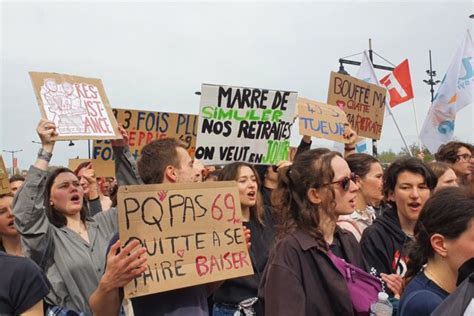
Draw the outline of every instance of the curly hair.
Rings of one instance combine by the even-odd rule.
[[[468,150],[472,152],[474,151],[473,146],[467,143],[455,141],[451,141],[439,147],[438,151],[436,152],[435,157],[436,161],[440,161],[445,162],[452,164],[456,163],[457,159],[458,159],[457,154],[459,149],[463,147],[467,148]]]
[[[282,239],[286,234],[294,232],[298,228],[306,232],[315,238],[319,246],[326,250],[327,247],[322,230],[320,226],[322,211],[328,218],[333,218],[336,216],[333,211],[336,205],[334,192],[330,186],[325,185],[331,182],[334,177],[334,171],[331,165],[333,158],[337,156],[342,157],[339,153],[330,151],[326,149],[314,149],[305,152],[297,156],[293,164],[279,172],[279,180],[278,185],[272,195],[272,202],[278,213],[279,220],[280,224],[277,238]],[[313,204],[308,198],[308,190],[312,188],[319,189],[321,193],[321,198],[322,202],[318,205]]]

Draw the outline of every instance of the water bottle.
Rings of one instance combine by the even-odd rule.
[[[378,293],[378,300],[374,303],[371,305],[370,312],[370,316],[391,316],[393,311],[392,305],[391,304],[388,299],[389,295],[383,292],[379,292],[381,293]]]

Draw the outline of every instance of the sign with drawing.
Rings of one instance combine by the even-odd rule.
[[[112,110],[104,90],[101,80],[53,73],[49,73],[29,72],[32,81],[38,103],[43,117],[54,122],[57,128],[58,136],[54,139],[59,140],[94,139],[117,139],[121,138],[116,121],[113,115]]]

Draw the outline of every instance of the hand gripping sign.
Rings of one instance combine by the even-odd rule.
[[[252,264],[245,242],[239,198],[236,183],[231,181],[228,182],[216,182],[183,184],[121,186],[118,195],[119,224],[120,238],[123,245],[136,239],[147,249],[148,263],[146,271],[125,287],[125,297],[134,297],[253,274]]]

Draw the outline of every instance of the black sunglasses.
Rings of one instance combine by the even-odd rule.
[[[346,177],[338,181],[335,181],[330,183],[322,184],[324,185],[328,185],[333,184],[340,183],[341,187],[343,190],[344,191],[348,191],[350,187],[350,181],[353,181],[354,183],[358,180],[359,176],[354,173],[352,173],[351,172],[350,177]]]

